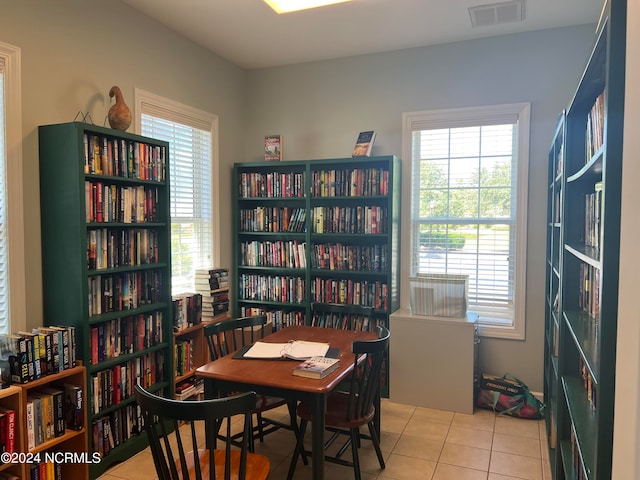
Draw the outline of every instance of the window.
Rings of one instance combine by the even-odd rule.
[[[140,112],[138,130],[143,135],[170,142],[170,164],[169,173],[171,204],[172,294],[194,291],[194,273],[196,269],[213,267],[219,258],[214,252],[217,237],[217,202],[213,203],[213,195],[217,190],[217,150],[218,124],[216,116],[136,89],[136,111]]]
[[[0,333],[26,329],[25,271],[24,238],[22,157],[21,110],[20,49],[0,42]]]
[[[410,256],[409,275],[438,274],[468,275],[468,310],[478,315],[482,335],[524,339],[527,194],[529,116],[529,104],[499,106],[413,113],[405,114],[405,140],[411,160],[410,213]]]

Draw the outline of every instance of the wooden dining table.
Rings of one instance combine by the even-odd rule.
[[[287,359],[263,359],[233,358],[238,356],[233,353],[199,367],[195,373],[205,381],[205,398],[212,398],[220,393],[238,391],[254,391],[259,394],[268,395],[299,401],[305,401],[310,404],[312,413],[312,480],[324,480],[324,439],[326,403],[327,395],[349,376],[354,367],[354,355],[351,350],[352,341],[377,339],[376,332],[353,330],[347,330],[296,325],[284,328],[264,337],[261,341],[268,342],[283,343],[295,340],[315,341],[329,343],[330,349],[338,349],[339,368],[322,379],[305,378],[293,375],[292,371],[301,362]]]

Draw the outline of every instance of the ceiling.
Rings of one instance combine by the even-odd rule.
[[[472,28],[468,7],[495,3],[501,0],[358,0],[310,10],[278,15],[261,0],[121,0],[127,4],[225,59],[243,68],[253,69],[322,60],[479,38],[483,37],[598,22],[603,0],[526,0],[524,21]]]

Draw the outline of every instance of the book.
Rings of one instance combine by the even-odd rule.
[[[65,390],[65,408],[64,415],[66,428],[73,430],[81,430],[83,426],[83,391],[81,386],[66,383],[64,386]]]
[[[4,431],[0,433],[2,433],[3,442],[4,447],[3,451],[7,452],[12,453],[16,451],[16,411],[8,408],[0,407],[0,415],[2,415],[4,419]]]
[[[293,369],[292,374],[298,376],[307,378],[322,379],[339,367],[339,360],[335,358],[331,358],[320,356],[315,356],[306,360]]]
[[[365,131],[359,133],[352,155],[352,156],[356,157],[361,156],[370,156],[371,154],[376,135],[376,131]]]
[[[265,161],[282,161],[282,135],[268,135],[264,137],[265,157]]]
[[[287,358],[295,360],[305,360],[312,357],[325,356],[330,347],[328,343],[295,340],[285,343],[272,343],[257,341],[243,354],[243,358],[277,359],[280,358]]]
[[[27,437],[27,446],[28,450],[34,449],[35,445],[35,435],[34,412],[34,405],[32,400],[28,399],[26,403],[26,419],[27,425],[26,429]]]

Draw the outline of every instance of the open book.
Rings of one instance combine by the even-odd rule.
[[[243,354],[243,358],[273,359],[282,358],[290,358],[296,360],[305,360],[311,357],[325,356],[330,347],[328,343],[295,340],[285,343],[272,343],[257,341]]]

